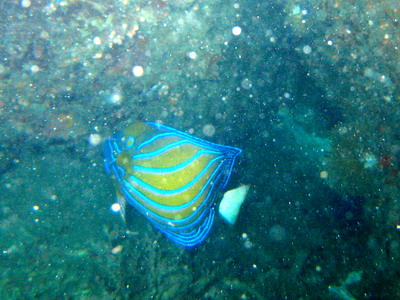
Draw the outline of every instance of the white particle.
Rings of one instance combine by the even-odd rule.
[[[193,51],[190,52],[186,55],[191,59],[193,60],[197,58],[197,53]]]
[[[309,45],[305,45],[303,48],[304,55],[305,54],[310,54],[312,51],[311,47]]]
[[[114,247],[111,251],[112,254],[116,255],[122,251],[123,247],[122,245],[117,245],[119,246]]]
[[[102,42],[101,38],[100,37],[96,37],[93,39],[93,43],[96,45],[100,45]]]
[[[333,42],[330,40],[328,40],[327,43],[329,46],[333,45]]]
[[[99,145],[101,143],[101,139],[102,139],[100,135],[98,134],[90,134],[89,139],[89,141],[90,145],[95,146]]]
[[[25,8],[27,8],[31,6],[31,1],[29,0],[22,0],[21,2],[21,6]]]
[[[132,70],[133,75],[136,77],[140,77],[144,74],[144,70],[142,66],[134,66]]]
[[[233,35],[237,36],[241,34],[242,30],[241,27],[237,26],[234,26],[232,29],[232,31]]]
[[[39,66],[35,65],[32,65],[31,67],[31,71],[32,73],[36,73],[40,70]]]
[[[110,98],[110,102],[113,104],[118,105],[122,102],[122,98],[120,94],[116,93],[112,94]]]
[[[37,211],[41,208],[37,205],[34,205],[33,208],[34,211]]]
[[[111,205],[111,210],[114,212],[119,212],[121,209],[121,207],[119,203],[115,203]]]

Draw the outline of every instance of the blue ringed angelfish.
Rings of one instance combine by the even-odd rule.
[[[124,218],[126,202],[135,208],[142,214],[158,229],[174,242],[187,247],[196,246],[205,240],[212,226],[215,213],[214,202],[217,193],[223,190],[229,179],[236,158],[242,151],[237,148],[224,146],[205,141],[161,124],[140,122],[136,123],[106,139],[104,146],[104,163],[106,172],[112,176],[117,189],[117,199],[121,207],[121,213]]]

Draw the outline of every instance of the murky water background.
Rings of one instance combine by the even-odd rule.
[[[395,299],[399,297],[400,221],[400,154],[399,33],[400,7],[397,1],[254,1],[162,0],[158,1],[126,0],[111,1],[71,0],[7,1],[0,2],[0,142],[0,296],[5,299],[37,298],[98,299],[337,299]],[[227,188],[250,183],[251,189],[235,227],[229,226],[217,217],[212,231],[205,243],[192,250],[182,249],[165,238],[138,214],[128,229],[110,207],[115,201],[113,186],[103,169],[101,147],[102,139],[138,120],[157,121],[207,140],[244,149]]]

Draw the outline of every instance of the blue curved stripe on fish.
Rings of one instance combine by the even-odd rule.
[[[156,215],[152,211],[145,208],[141,203],[142,202],[155,203],[149,199],[145,197],[139,192],[136,190],[129,190],[124,186],[124,192],[127,197],[127,201],[134,206],[140,211],[143,211],[151,215]],[[180,209],[185,208],[191,205],[193,203],[186,204],[179,207],[164,206],[164,205],[154,203],[157,207],[157,211],[168,210],[173,210],[177,211]],[[186,222],[194,215],[190,215],[189,217],[178,220],[172,220],[158,215],[159,219],[166,222],[181,223]],[[210,199],[210,195],[208,195],[206,199],[200,205],[197,210],[198,211],[203,208],[207,204]],[[197,198],[204,192],[205,188],[204,186],[198,194]],[[198,199],[194,199],[190,202],[194,202]],[[137,197],[133,197],[134,194]],[[142,199],[145,198],[145,201]]]
[[[212,151],[206,151],[202,150],[198,152],[197,152],[195,156],[184,162],[173,167],[163,168],[154,168],[139,166],[135,166],[134,169],[143,172],[157,174],[166,174],[174,172],[183,168],[191,163],[201,156],[201,154],[207,154],[205,153],[212,154],[219,154],[218,152]]]
[[[133,205],[137,204],[141,205],[141,202],[147,203],[153,206],[158,210],[164,210],[162,209],[169,210],[173,209],[176,210],[183,209],[188,207],[198,200],[198,198],[202,195],[205,190],[207,185],[208,185],[212,178],[210,178],[206,185],[205,184],[202,188],[194,198],[184,204],[178,206],[164,205],[156,202],[152,200],[144,195],[130,184],[125,182],[127,184],[123,187],[129,192],[130,195],[136,195],[136,197],[132,197],[133,201],[130,202],[128,198],[127,200]],[[207,202],[208,198],[208,196],[202,203],[201,205],[203,205]],[[200,208],[201,206],[197,207]]]
[[[217,157],[210,161],[204,169],[193,179],[190,182],[183,186],[177,189],[171,190],[162,190],[148,184],[140,180],[134,176],[130,176],[131,181],[134,182],[143,187],[143,189],[153,192],[155,194],[169,196],[167,195],[172,195],[181,193],[189,189],[208,171],[209,167],[221,158],[222,157]]]
[[[185,223],[187,225],[181,225],[178,227],[170,227],[171,231],[184,229],[188,229],[190,227],[194,224],[196,224],[201,221],[204,216],[205,212],[206,214],[206,210],[202,211],[199,217],[195,218],[197,216],[195,215],[191,215],[183,219],[177,220],[173,220],[161,217],[158,215],[152,212],[147,210],[143,210],[143,206],[135,202],[133,206],[141,212],[144,211],[149,213],[150,217],[156,217],[165,222],[165,224],[173,223],[177,225],[181,223]],[[157,223],[158,226],[163,225],[158,222]],[[194,218],[193,222],[191,222],[192,220],[190,219]]]

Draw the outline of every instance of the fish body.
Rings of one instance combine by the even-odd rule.
[[[214,201],[218,192],[224,189],[229,179],[236,158],[242,151],[237,148],[215,144],[163,125],[149,122],[138,122],[115,134],[104,142],[104,163],[107,173],[112,176],[117,190],[117,199],[121,205],[123,216],[127,205],[131,205],[143,215],[158,229],[175,242],[186,247],[193,247],[204,241],[212,226],[215,213]]]

